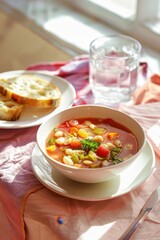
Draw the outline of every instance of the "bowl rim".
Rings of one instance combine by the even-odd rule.
[[[38,147],[47,161],[48,161],[48,158],[52,163],[53,161],[53,165],[51,166],[56,168],[56,167],[56,166],[53,166],[54,164],[67,170],[72,169],[75,171],[95,171],[100,170],[98,171],[103,171],[115,168],[114,169],[124,165],[128,162],[132,162],[133,158],[135,158],[136,159],[141,152],[142,150],[143,152],[144,147],[146,144],[146,136],[145,132],[143,128],[138,122],[138,121],[129,115],[116,109],[111,108],[107,106],[101,105],[89,104],[87,105],[81,105],[69,107],[68,109],[65,109],[57,113],[53,116],[49,118],[44,122],[40,125],[37,131],[36,138]],[[133,121],[141,128],[143,135],[144,140],[142,145],[140,149],[132,156],[126,160],[119,163],[99,168],[77,168],[73,166],[67,165],[56,160],[50,157],[40,146],[38,137],[41,130],[46,123],[55,117],[60,114],[62,114],[69,110],[73,109],[82,108],[87,108],[89,107],[93,108],[96,107],[100,108],[99,107],[111,110],[115,112],[117,112],[129,118]]]

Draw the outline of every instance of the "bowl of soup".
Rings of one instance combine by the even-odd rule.
[[[44,157],[53,168],[70,179],[81,182],[88,183],[96,183],[109,180],[119,175],[132,164],[144,148],[146,141],[146,137],[143,129],[138,122],[128,115],[118,110],[98,105],[82,105],[69,108],[62,111],[53,116],[42,123],[37,132],[37,144]]]

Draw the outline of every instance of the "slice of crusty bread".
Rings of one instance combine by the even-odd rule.
[[[34,75],[28,75],[30,74],[26,75],[21,75],[13,78],[7,79],[0,79],[0,93],[9,98],[21,104],[25,104],[30,106],[39,107],[55,107],[55,108],[59,106],[61,97],[61,93],[58,87],[52,83],[47,81],[47,80],[40,78]]]
[[[16,102],[0,94],[0,120],[13,121],[18,120],[23,109],[23,105]]]

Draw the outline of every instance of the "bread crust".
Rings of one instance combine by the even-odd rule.
[[[9,79],[1,79],[0,82],[0,93],[8,98],[13,100],[21,104],[23,104],[36,107],[51,107],[56,108],[59,106],[61,98],[61,93],[58,87],[52,83],[46,80],[33,75],[21,75],[20,76]]]
[[[18,120],[23,110],[23,105],[16,102],[8,98],[7,97],[0,94],[0,120],[13,121],[14,121]]]

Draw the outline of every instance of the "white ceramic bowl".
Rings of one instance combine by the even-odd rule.
[[[43,123],[42,123],[37,132],[37,143],[40,150],[45,158],[50,164],[51,166],[62,174],[71,179],[77,181],[87,183],[96,183],[108,180],[116,176],[121,174],[121,172],[129,166],[137,157],[141,152],[146,143],[146,139],[144,131],[137,121],[136,121],[128,115],[117,110],[105,107],[106,106],[90,105],[81,105],[64,110],[58,113]],[[81,118],[110,118],[119,123],[125,126],[136,136],[138,143],[139,148],[137,153],[129,159],[115,165],[99,168],[76,168],[59,162],[51,158],[47,153],[45,149],[46,140],[52,129],[62,122],[72,119],[78,119]]]

